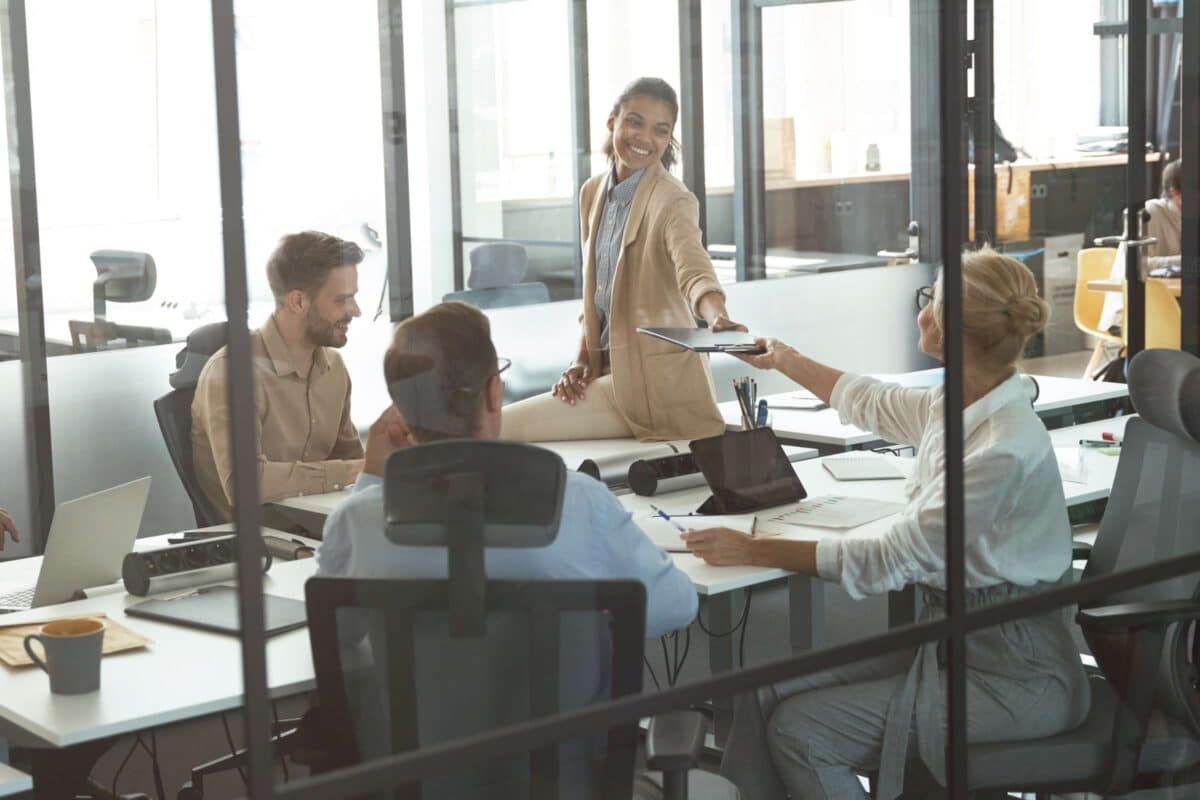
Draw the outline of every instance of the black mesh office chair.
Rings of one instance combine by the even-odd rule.
[[[156,287],[156,266],[152,255],[143,252],[116,250],[97,250],[90,255],[98,275],[93,284],[93,321],[70,320],[68,324],[74,352],[92,352],[105,349],[115,341],[129,347],[171,343],[174,339],[168,329],[113,323],[107,319],[107,302],[127,303],[144,301],[152,297]]]
[[[172,391],[154,401],[154,409],[168,453],[193,506],[197,525],[204,528],[222,522],[221,515],[201,490],[194,471],[191,441],[191,407],[200,371],[211,356],[225,345],[227,338],[227,323],[219,322],[206,325],[196,329],[189,335],[185,346],[176,357],[177,371],[170,376]]]
[[[1088,718],[1078,729],[1045,739],[1007,743],[976,744],[968,747],[970,788],[991,791],[1086,792],[1118,796],[1135,789],[1200,782],[1200,700],[1196,660],[1200,653],[1193,641],[1195,620],[1200,619],[1200,578],[1192,574],[1102,598],[1076,615],[1103,674],[1091,677],[1092,705]],[[1140,417],[1127,424],[1113,488],[1083,575],[1083,580],[1200,550],[1200,363],[1200,359],[1177,351],[1147,350],[1134,357],[1129,368],[1129,392]]]
[[[540,282],[529,282],[509,285],[467,290],[447,293],[443,297],[443,301],[459,301],[467,303],[484,310],[544,303],[550,302],[549,290],[546,285]]]
[[[319,709],[306,729],[327,732],[322,770],[369,761],[641,691],[646,597],[644,586],[637,580],[490,580],[484,572],[484,548],[548,547],[557,536],[566,476],[562,459],[546,450],[514,443],[459,440],[400,450],[389,459],[385,486],[386,536],[398,546],[447,548],[448,580],[313,578],[306,585],[309,627],[317,679]],[[390,796],[404,798],[631,798],[638,731],[633,722],[582,740],[564,741],[519,757],[500,759],[396,789]],[[666,765],[668,797],[687,797],[687,770],[697,759],[704,721],[696,712],[682,712],[660,727],[651,767]],[[734,796],[719,776],[707,775],[725,796]]]
[[[471,289],[483,289],[507,286],[520,283],[524,280],[528,267],[528,254],[524,245],[512,242],[487,242],[474,247],[469,253],[469,260],[471,267],[467,285]]]

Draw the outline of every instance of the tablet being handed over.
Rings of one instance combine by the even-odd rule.
[[[725,331],[715,332],[709,329],[695,328],[663,328],[637,327],[637,333],[666,341],[683,349],[701,353],[716,352],[731,353],[762,354],[766,350],[759,345],[754,334],[738,331]]]

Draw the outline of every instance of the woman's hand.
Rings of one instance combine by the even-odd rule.
[[[4,550],[4,540],[6,531],[14,542],[20,541],[16,525],[10,513],[4,508],[0,507],[0,550]]]
[[[734,354],[740,359],[756,368],[766,370],[781,369],[784,360],[790,355],[795,355],[795,350],[788,345],[774,338],[760,338],[755,341],[764,352],[760,354],[744,353]]]
[[[563,372],[559,380],[552,389],[552,395],[561,399],[572,406],[579,400],[584,400],[586,387],[591,383],[594,378],[588,365],[581,363],[575,363]]]
[[[752,563],[752,547],[755,540],[751,537],[738,531],[723,527],[687,531],[680,535],[689,550],[710,565],[721,566],[747,565]]]
[[[740,323],[735,322],[729,319],[724,313],[713,319],[710,325],[710,329],[714,332],[731,331],[749,332],[748,327]]]

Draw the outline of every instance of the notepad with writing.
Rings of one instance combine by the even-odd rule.
[[[872,455],[856,455],[822,459],[822,465],[837,480],[848,481],[902,479],[906,477],[894,462],[894,457]]]
[[[903,509],[903,504],[871,498],[829,495],[822,497],[809,498],[785,510],[758,515],[758,529],[770,532],[784,532],[790,526],[805,526],[839,528],[854,528],[899,512]]]

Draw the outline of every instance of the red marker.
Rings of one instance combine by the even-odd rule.
[[[1101,436],[1102,440],[1119,443],[1122,442],[1123,436],[1120,434],[1109,432],[1102,432]]]

